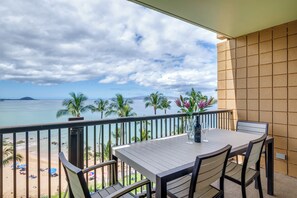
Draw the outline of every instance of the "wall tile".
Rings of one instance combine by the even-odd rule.
[[[233,59],[235,58],[235,49],[229,49],[231,50],[227,50],[226,53],[226,60]]]
[[[289,74],[288,81],[288,86],[297,86],[297,74]]]
[[[268,41],[262,42],[259,44],[260,52],[261,53],[271,52],[272,50],[272,41],[270,40]]]
[[[274,75],[285,74],[287,73],[287,62],[282,62],[278,63],[274,63],[273,66],[273,73]]]
[[[282,174],[287,174],[287,161],[283,160],[275,160],[274,163],[275,167],[274,168],[275,171]]]
[[[250,45],[258,43],[258,32],[253,33],[248,35],[247,36],[248,45]]]
[[[273,111],[277,111],[286,112],[287,110],[287,104],[288,106],[287,100],[273,100]]]
[[[234,89],[235,87],[235,82],[234,81],[236,80],[226,80],[226,89]]]
[[[226,61],[222,61],[218,62],[218,71],[221,71],[226,69]]]
[[[233,70],[226,70],[226,79],[235,79],[236,77],[235,73],[235,69]]]
[[[262,65],[258,66],[260,67],[260,76],[268,76],[272,75],[272,64],[268,64],[264,65]]]
[[[256,77],[260,74],[258,74],[259,68],[258,66],[254,66],[252,67],[248,67],[248,77]]]
[[[218,90],[217,92],[218,98],[219,100],[224,99],[226,99],[226,90]]]
[[[246,104],[246,100],[237,100],[236,103],[237,109],[242,110],[246,110],[247,106]]]
[[[270,29],[267,29],[260,31],[260,42],[270,40],[272,39],[272,28],[268,28]]]
[[[288,111],[291,112],[297,112],[297,100],[288,100]]]
[[[236,40],[234,39],[230,39],[232,40],[227,40],[226,43],[226,48],[227,50],[234,49],[236,46]]]
[[[237,110],[237,116],[238,120],[247,120],[247,112],[244,110]]]
[[[274,27],[273,28],[273,38],[277,38],[286,36],[287,34],[287,24],[283,24],[285,25],[281,25]]]
[[[245,89],[237,89],[236,92],[236,99],[246,99],[247,90]]]
[[[284,75],[277,75],[273,76],[273,87],[286,87],[287,85],[287,76],[286,74]]]
[[[259,109],[259,107],[258,100],[250,100],[246,101],[248,102],[248,110],[254,110],[258,111]]]
[[[236,108],[235,101],[236,100],[226,100],[226,108],[229,109],[235,109]]]
[[[295,34],[297,33],[297,20],[289,23],[288,24],[288,35]]]
[[[287,133],[288,128],[287,125],[279,124],[274,124],[273,127],[273,134],[277,136],[286,137],[288,136]]]
[[[237,72],[236,77],[239,78],[246,78],[247,74],[246,70],[247,72],[246,68],[239,68],[241,69],[237,69]]]
[[[274,63],[287,61],[287,50],[285,49],[286,50],[282,50],[274,51],[273,54],[273,61]]]
[[[273,112],[273,123],[282,124],[287,124],[287,113],[285,112]]]
[[[289,48],[293,47],[297,47],[297,34],[293,35],[288,36],[288,46]]]
[[[292,164],[288,164],[288,175],[292,177],[297,177],[297,165]]]
[[[297,60],[293,61],[288,61],[288,73],[297,73]]]
[[[248,56],[253,55],[257,55],[259,53],[258,48],[258,44],[252,44],[254,45],[249,45],[248,48]]]
[[[247,85],[248,88],[258,88],[259,84],[258,79],[258,77],[253,77],[246,79],[248,80]]]
[[[237,88],[246,88],[247,80],[245,79],[238,79],[237,78],[236,83]]]
[[[234,59],[229,59],[231,60],[227,60],[226,63],[226,69],[235,69],[236,67],[236,60]]]
[[[270,52],[266,53],[260,54],[260,63],[261,65],[265,64],[269,64],[272,63],[272,52]]]
[[[243,58],[238,58],[236,59],[237,63],[237,68],[241,68],[246,67],[247,63],[247,61],[246,57],[241,57]]]
[[[260,99],[272,99],[272,88],[260,88]]]
[[[259,90],[257,89],[248,89],[248,99],[258,99],[259,98],[258,93]]]
[[[261,88],[268,87],[272,87],[272,76],[263,76],[265,77],[260,77],[260,86]]]
[[[297,164],[297,152],[293,151],[288,151],[288,163],[293,164]]]
[[[289,48],[288,51],[288,60],[291,60],[289,61],[293,60],[297,60],[297,47],[293,48]]]
[[[275,39],[273,41],[273,50],[275,50],[286,49],[287,47],[287,37],[283,37]]]
[[[248,120],[251,121],[257,121],[255,122],[259,121],[259,112],[257,111],[248,111]]]
[[[288,125],[288,137],[291,138],[297,138],[297,126],[292,125]]]
[[[272,100],[260,100],[260,110],[263,111],[272,111]]]
[[[288,93],[289,99],[297,99],[297,87],[288,87]]]
[[[244,46],[245,47],[240,47],[236,49],[236,57],[238,58],[247,56],[246,55],[246,47]]]
[[[274,143],[275,147],[281,149],[286,150],[287,148],[288,143],[287,142],[287,138],[283,137],[279,137],[274,135]]]
[[[288,139],[288,150],[292,151],[296,151],[297,153],[297,139],[296,139],[290,138],[292,139]]]
[[[289,118],[288,123],[291,125],[297,125],[297,113],[293,113],[289,112],[288,115],[288,120]]]
[[[218,52],[218,56],[217,57],[218,61],[222,61],[226,60],[226,52],[224,51],[220,52]]]
[[[224,100],[218,100],[218,109],[226,109],[226,101]]]
[[[218,80],[225,80],[226,78],[226,71],[218,71]]]
[[[248,59],[247,66],[257,66],[259,63],[258,59],[258,55],[251,55],[253,56],[248,56]]]
[[[236,46],[239,47],[246,46],[246,36],[244,36],[236,38]]]
[[[226,95],[227,99],[235,99],[235,90],[226,90]]]
[[[268,122],[268,123],[272,122],[272,112],[262,111],[260,111],[260,122]]]
[[[287,97],[287,88],[273,88],[273,98],[276,99],[286,99]]]

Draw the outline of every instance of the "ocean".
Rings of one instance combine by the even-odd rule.
[[[62,105],[62,100],[7,100],[3,101],[0,101],[0,127],[8,126],[25,125],[48,123],[65,122],[68,120],[68,116],[63,116],[59,118],[56,118],[57,111],[64,108]],[[132,106],[134,111],[138,116],[153,115],[153,108],[151,107],[145,108],[144,101],[142,100],[134,100]],[[100,113],[97,112],[93,113],[89,111],[80,115],[86,120],[95,120],[100,119]],[[177,113],[179,109],[173,100],[171,104],[171,109],[167,110],[167,114]],[[157,110],[157,114],[160,115],[164,114],[164,110]],[[89,100],[84,104],[94,104],[94,100]],[[215,105],[208,110],[213,110],[218,107]],[[111,116],[107,118],[113,118],[116,116]]]

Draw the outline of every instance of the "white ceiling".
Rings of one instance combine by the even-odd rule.
[[[198,26],[200,26],[222,35],[229,37],[236,37],[271,27],[292,21],[297,20],[297,0],[128,0],[136,3],[174,17],[180,19]]]

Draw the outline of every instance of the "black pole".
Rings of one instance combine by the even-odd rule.
[[[82,127],[72,127],[74,128],[69,128],[69,135],[68,144],[69,142],[68,149],[68,158],[69,162],[78,167],[82,169],[84,168],[84,147],[83,149],[84,143],[84,133],[83,135],[84,128]],[[84,120],[84,118],[82,117],[75,117],[73,118],[69,118],[68,121],[75,121]],[[69,196],[70,198],[74,198],[73,194],[70,192],[69,191]]]

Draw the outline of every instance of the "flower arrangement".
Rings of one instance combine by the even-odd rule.
[[[192,116],[194,112],[204,112],[210,107],[217,102],[213,97],[208,98],[207,96],[202,95],[202,93],[201,92],[197,92],[192,88],[191,92],[188,92],[187,95],[189,97],[184,97],[180,95],[180,98],[175,101],[176,105],[179,107],[180,107],[181,112],[185,113],[190,116]]]

